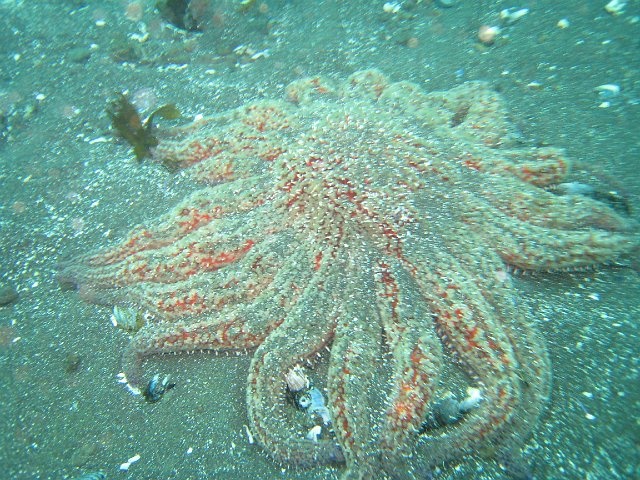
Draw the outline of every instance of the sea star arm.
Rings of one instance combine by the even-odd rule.
[[[251,227],[252,210],[264,202],[257,193],[258,179],[251,179],[201,190],[188,197],[152,227],[138,226],[124,240],[112,247],[74,259],[66,264],[61,265],[60,280],[79,289],[82,295],[95,303],[135,305],[168,319],[174,319],[191,314],[203,313],[224,301],[224,298],[210,298],[207,304],[194,296],[198,279],[213,278],[217,285],[244,283],[243,287],[250,287],[261,268],[247,269],[248,275],[242,279],[235,278],[229,271],[221,273],[225,266],[243,261],[257,262],[254,246],[258,241],[265,240],[264,233]],[[236,288],[237,291],[249,291],[249,288]]]
[[[639,245],[636,235],[624,232],[612,232],[599,229],[567,230],[540,227],[511,219],[495,217],[485,225],[485,231],[493,234],[491,238],[494,247],[506,264],[525,270],[545,270],[543,271],[570,269],[601,264],[608,262],[632,251]]]
[[[229,350],[242,351],[251,350],[260,345],[275,328],[281,324],[311,280],[313,259],[291,254],[287,247],[291,245],[287,236],[282,233],[280,242],[273,242],[272,248],[279,256],[279,262],[272,262],[273,269],[266,269],[262,272],[261,281],[254,284],[251,294],[243,296],[235,296],[207,313],[175,322],[168,322],[163,318],[152,321],[137,332],[125,351],[123,357],[124,371],[131,386],[140,387],[143,382],[142,378],[141,365],[144,358],[152,355],[197,350],[209,350],[218,351]],[[216,285],[213,278],[207,279],[209,289],[219,288],[224,289],[225,285]],[[268,252],[264,251],[263,255],[268,257]],[[150,295],[158,293],[149,290]],[[234,270],[239,265],[231,265]]]
[[[291,105],[283,101],[263,101],[211,117],[198,120],[189,125],[170,130],[153,153],[153,159],[169,167],[184,169],[184,173],[196,182],[214,184],[250,177],[263,172],[267,168],[284,153],[287,140],[281,136],[293,126],[290,111]]]
[[[263,342],[269,333],[280,324],[289,306],[281,295],[281,288],[287,289],[287,285],[277,278],[256,298],[251,303],[225,307],[221,311],[192,322],[152,322],[137,332],[125,350],[123,356],[123,367],[129,384],[139,388],[143,383],[143,376],[141,370],[142,363],[145,358],[152,355],[186,351],[203,350],[222,351],[227,350],[244,351],[253,349]],[[271,316],[265,316],[263,312],[270,312]]]
[[[459,362],[471,381],[478,383],[483,399],[478,408],[471,412],[460,422],[442,432],[435,431],[421,438],[420,452],[428,470],[441,463],[456,459],[477,450],[485,442],[499,441],[521,403],[520,383],[518,377],[519,366],[510,341],[499,321],[498,314],[475,283],[473,278],[453,256],[444,253],[448,249],[442,249],[437,253],[432,253],[430,262],[416,260],[416,279],[424,297],[429,304],[434,317],[435,326],[443,342]]]
[[[515,149],[505,148],[482,148],[478,145],[467,143],[461,143],[456,145],[454,158],[464,167],[479,172],[493,175],[496,184],[507,179],[507,184],[512,185],[515,180],[537,187],[544,187],[557,184],[565,180],[570,171],[571,163],[565,155],[563,150],[551,147],[524,147]]]
[[[248,413],[252,431],[259,443],[279,462],[306,467],[326,463],[342,463],[345,458],[335,439],[327,438],[314,441],[307,439],[298,422],[291,418],[295,408],[287,397],[287,386],[284,375],[294,366],[314,359],[315,355],[332,340],[336,321],[342,307],[339,297],[341,281],[339,274],[331,269],[322,268],[314,276],[280,326],[270,333],[254,354],[250,369],[247,392]]]
[[[572,198],[556,195],[518,181],[508,189],[503,185],[484,193],[485,201],[473,197],[467,192],[463,193],[476,208],[460,214],[461,229],[485,239],[488,245],[496,250],[506,264],[525,270],[560,270],[602,264],[632,252],[638,245],[637,224],[601,202],[587,198]]]
[[[451,247],[456,253],[456,257],[464,267],[466,271],[471,273],[484,298],[493,308],[498,322],[509,341],[518,366],[518,381],[517,386],[521,395],[521,401],[517,408],[517,414],[512,416],[499,436],[493,440],[493,447],[499,459],[512,468],[520,468],[527,471],[526,462],[520,460],[520,450],[536,425],[545,405],[549,398],[551,389],[551,367],[547,349],[540,335],[535,331],[534,324],[528,317],[531,312],[524,298],[515,296],[511,280],[504,270],[504,264],[497,254],[468,244],[463,241],[469,235],[461,235],[459,242],[452,242]]]
[[[275,318],[268,321],[259,321],[253,324],[246,319],[227,314],[226,318],[215,321],[210,320],[193,323],[178,322],[174,323],[162,323],[147,325],[137,332],[123,353],[123,368],[128,384],[135,389],[141,389],[144,385],[142,363],[145,358],[154,355],[194,351],[245,351],[253,349],[263,342],[267,335],[281,323],[281,319]]]
[[[636,226],[633,221],[613,210],[611,206],[592,198],[577,194],[571,195],[560,195],[516,181],[504,181],[500,182],[486,182],[490,184],[483,190],[483,195],[497,212],[492,215],[503,215],[530,224],[551,229],[570,230],[591,228],[615,232],[631,232]]]
[[[498,460],[513,469],[518,468],[526,472],[528,469],[526,461],[521,459],[521,449],[530,436],[538,421],[550,396],[552,371],[550,360],[544,342],[525,315],[529,311],[522,302],[517,302],[513,299],[508,283],[495,286],[487,297],[501,313],[502,324],[504,331],[512,346],[519,368],[518,376],[521,399],[517,414],[511,418],[495,447]]]
[[[396,259],[378,263],[376,275],[378,290],[378,305],[384,329],[385,339],[391,354],[391,388],[388,396],[386,413],[381,435],[381,453],[385,458],[384,465],[391,475],[396,475],[398,471],[406,470],[405,459],[412,455],[412,448],[417,440],[419,430],[432,403],[442,367],[442,358],[441,345],[433,330],[431,314],[406,266]]]
[[[375,407],[376,401],[386,390],[385,378],[376,374],[382,367],[382,330],[375,300],[376,292],[371,268],[367,261],[360,263],[356,259],[347,265],[350,275],[345,281],[332,349],[328,375],[329,406],[332,412],[335,431],[344,455],[347,467],[342,479],[379,478],[381,465],[380,452],[380,433],[376,425],[381,425],[383,421],[382,415],[383,409]]]

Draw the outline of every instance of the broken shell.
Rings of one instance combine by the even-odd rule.
[[[458,406],[461,413],[467,413],[478,406],[483,399],[481,392],[478,388],[473,387],[469,387],[467,390],[467,397],[460,402]]]
[[[303,393],[297,400],[297,403],[298,407],[304,410],[308,409],[311,406],[312,402],[311,396],[307,393]]]
[[[383,6],[383,11],[386,13],[397,14],[400,10],[402,5],[400,3],[396,2],[386,2]]]
[[[627,5],[627,0],[612,0],[606,4],[604,8],[608,13],[615,16],[620,15],[625,12],[623,11]]]
[[[120,465],[120,470],[123,471],[128,471],[131,465],[136,462],[140,460],[140,458],[141,458],[139,454],[136,454],[125,462]]]
[[[141,329],[151,318],[147,312],[142,312],[133,308],[116,306],[113,307],[113,312],[110,318],[112,324],[117,327],[130,333],[134,333]]]
[[[561,183],[553,187],[553,192],[562,195],[580,195],[589,197],[593,197],[595,193],[595,189],[593,186],[583,183],[573,181],[575,182],[567,182]]]
[[[298,392],[305,389],[308,389],[310,385],[310,381],[300,365],[296,365],[288,371],[285,375],[285,380],[287,384],[289,391],[294,392]]]
[[[618,95],[621,89],[619,85],[615,84],[604,84],[598,86],[594,88],[595,91],[606,97]]]
[[[307,439],[313,441],[311,442],[317,443],[322,433],[322,427],[318,425],[316,425],[310,429],[306,436]]]
[[[519,9],[507,8],[509,9],[504,9],[500,12],[499,16],[502,21],[506,24],[511,24],[517,21],[529,13],[529,8],[523,8]]]

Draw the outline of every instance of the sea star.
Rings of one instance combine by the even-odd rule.
[[[205,185],[152,225],[136,227],[120,244],[73,260],[64,267],[60,278],[77,286],[90,301],[133,307],[154,316],[134,337],[124,355],[124,369],[131,384],[142,385],[141,360],[150,355],[196,349],[254,351],[246,392],[252,434],[275,459],[288,465],[309,466],[321,463],[345,463],[344,478],[394,478],[421,472],[477,452],[506,457],[517,453],[535,426],[550,391],[550,367],[546,350],[512,287],[508,268],[535,270],[565,269],[605,263],[635,248],[635,225],[610,205],[586,195],[560,195],[549,188],[567,178],[570,164],[560,149],[520,145],[500,97],[481,82],[470,82],[445,92],[426,93],[410,82],[391,83],[378,71],[368,69],[337,83],[320,77],[298,80],[286,87],[286,99],[252,103],[166,133],[153,157]],[[308,438],[287,386],[286,375],[312,373],[323,360],[329,366],[321,381],[326,388],[333,429],[320,438]],[[458,422],[420,432],[422,424],[446,392],[439,373],[449,365],[460,366],[469,383],[481,390],[482,402]]]

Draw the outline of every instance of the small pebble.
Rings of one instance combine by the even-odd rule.
[[[64,369],[65,373],[70,374],[77,373],[80,369],[82,361],[82,357],[76,353],[70,353],[65,356],[64,362]]]
[[[81,443],[72,451],[69,459],[69,463],[77,467],[81,467],[88,463],[91,460],[96,458],[96,456],[99,452],[99,447],[97,443],[90,441],[85,442],[87,443]]]
[[[74,63],[85,63],[90,57],[93,51],[89,47],[79,46],[77,47],[73,47],[68,50],[66,54],[66,58],[70,61]]]
[[[477,35],[478,40],[484,45],[487,46],[493,45],[496,39],[500,33],[500,28],[495,26],[486,25],[482,25],[479,29]]]

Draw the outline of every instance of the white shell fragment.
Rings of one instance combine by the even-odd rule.
[[[132,464],[140,460],[140,458],[141,458],[139,454],[136,454],[125,462],[120,465],[120,470],[123,471],[128,471],[128,470]]]
[[[467,397],[462,400],[459,405],[459,408],[462,413],[466,413],[475,408],[480,404],[483,399],[481,392],[478,388],[473,387],[469,387],[467,390]]]
[[[398,2],[386,2],[383,6],[383,10],[385,13],[389,13],[394,14],[399,12],[401,8],[402,5]]]
[[[501,20],[506,24],[511,24],[519,20],[530,12],[528,8],[515,9],[517,8],[508,8],[502,10],[499,15]]]
[[[151,317],[147,312],[143,312],[133,308],[116,306],[113,307],[113,311],[110,317],[112,325],[130,333],[135,333],[146,324]]]
[[[620,15],[625,12],[623,11],[627,5],[627,0],[611,0],[605,5],[604,9],[610,14],[615,16]]]
[[[252,445],[255,443],[254,437],[253,437],[252,433],[247,425],[243,425],[243,426],[248,439],[248,443]]]
[[[322,427],[318,425],[316,425],[310,429],[306,436],[307,439],[317,443],[321,435],[322,431]]]
[[[594,88],[594,90],[602,95],[610,96],[614,96],[619,94],[621,89],[619,85],[615,84],[604,84],[598,86]]]
[[[298,392],[304,389],[309,388],[310,382],[306,374],[300,365],[295,365],[293,368],[289,369],[285,376],[285,380],[287,384],[288,389],[292,392]]]

